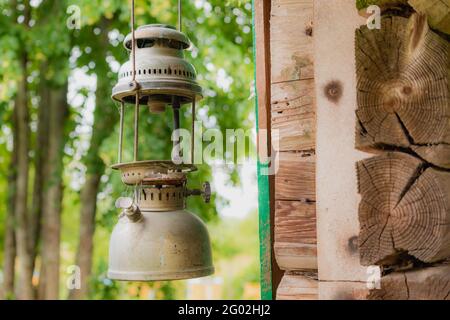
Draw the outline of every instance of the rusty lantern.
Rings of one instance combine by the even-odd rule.
[[[138,159],[139,109],[148,105],[150,114],[162,112],[167,108],[172,108],[174,120],[173,124],[174,130],[179,128],[179,109],[186,104],[192,107],[192,123],[195,119],[195,103],[202,97],[201,88],[196,81],[196,72],[194,66],[184,59],[183,50],[189,47],[190,43],[185,34],[168,25],[153,24],[139,27],[126,37],[124,41],[125,48],[130,51],[130,60],[120,67],[118,82],[112,92],[112,98],[120,103],[120,127],[118,161],[112,168],[120,171],[122,182],[126,185],[135,187],[133,197],[123,197],[116,200],[116,207],[121,209],[119,220],[112,233],[110,241],[108,277],[112,279],[138,281],[183,279],[200,277],[210,275],[213,271],[210,241],[206,226],[198,217],[186,210],[186,196],[202,195],[207,203],[210,197],[210,185],[206,182],[201,190],[188,190],[186,186],[187,173],[197,169],[193,164],[176,164],[172,161],[148,160],[143,161]],[[124,125],[124,111],[134,105],[134,143],[133,162],[122,162],[122,145]],[[192,131],[192,146],[194,136]]]

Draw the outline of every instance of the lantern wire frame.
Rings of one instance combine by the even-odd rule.
[[[135,0],[131,0],[131,22],[130,20],[132,39],[131,49],[132,63],[132,79],[131,86],[133,91],[135,91],[134,130],[133,161],[134,162],[138,162],[138,155],[139,147],[138,143],[139,133],[139,98],[140,88],[139,84],[136,80],[136,49],[135,26]],[[123,138],[125,109],[125,103],[121,98],[120,105],[120,121],[119,134],[118,157],[118,164],[122,163],[123,157]],[[192,98],[191,109],[192,116],[191,139],[191,164],[195,163],[194,162],[195,137],[196,103],[195,94]],[[180,121],[179,118],[179,109],[181,106],[177,100],[176,105],[173,102],[174,120],[174,130],[178,130]],[[181,0],[178,0],[178,29],[181,33],[182,27],[182,5]],[[179,148],[179,135],[178,138],[174,142],[174,147]],[[179,151],[177,151],[177,157],[181,156],[180,155]]]

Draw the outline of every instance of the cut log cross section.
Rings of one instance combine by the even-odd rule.
[[[445,264],[436,266],[423,269],[392,273],[386,276],[382,277],[379,289],[372,290],[367,297],[369,300],[450,300],[450,265]]]
[[[450,173],[430,167],[428,164],[415,157],[405,153],[395,152],[389,152],[357,162],[358,183],[361,200],[359,208],[360,236],[360,258],[362,265],[390,265],[401,264],[407,260],[417,259],[423,262],[429,263],[442,260],[450,256]]]
[[[448,42],[429,28],[424,15],[413,14],[409,19],[397,16],[382,17],[380,30],[370,30],[367,26],[363,26],[356,31],[357,104],[357,117],[356,148],[366,151],[388,148],[408,149],[424,160],[442,168],[450,168],[450,108],[449,99],[450,47]]]

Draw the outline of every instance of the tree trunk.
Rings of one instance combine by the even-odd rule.
[[[389,153],[363,160],[357,163],[359,186],[361,200],[359,209],[360,233],[359,239],[361,263],[365,265],[384,265],[403,264],[401,260],[414,258],[427,263],[443,260],[450,255],[450,172],[446,172],[432,168],[419,159],[408,154],[396,152]]]
[[[82,205],[81,209],[79,242],[76,261],[76,265],[80,268],[80,281],[81,285],[80,289],[74,289],[70,291],[69,298],[72,299],[81,299],[85,298],[88,292],[88,285],[91,272],[92,264],[93,239],[95,228],[95,219],[97,196],[101,175],[101,173],[91,173],[86,176],[86,181],[81,192],[81,198],[80,200]]]
[[[81,271],[81,288],[71,290],[69,294],[69,299],[83,299],[87,296],[89,279],[91,274],[92,264],[93,239],[95,228],[95,220],[97,196],[99,189],[100,179],[104,172],[105,164],[98,154],[103,142],[111,133],[113,128],[118,120],[118,114],[117,109],[113,106],[110,98],[111,86],[111,81],[104,74],[110,69],[105,60],[105,63],[96,65],[98,71],[97,78],[96,101],[96,108],[94,112],[94,120],[89,150],[84,160],[85,165],[87,169],[86,180],[81,192],[80,236],[76,259],[76,263]],[[106,55],[106,50],[109,44],[108,33],[111,20],[102,17],[99,27],[102,31],[100,40],[101,44],[100,48],[104,48],[105,52],[99,52],[100,55]]]
[[[60,251],[61,212],[62,192],[63,188],[62,183],[63,159],[65,138],[64,135],[64,125],[68,114],[67,93],[67,84],[61,88],[52,90],[49,108],[49,127],[48,150],[46,157],[45,171],[48,175],[45,179],[43,205],[42,242],[42,265],[46,267],[41,277],[43,282],[40,298],[53,300],[59,298],[59,273]]]
[[[8,210],[6,219],[6,223],[4,245],[4,254],[3,277],[3,299],[9,299],[14,297],[14,289],[15,267],[16,252],[15,233],[14,229],[15,227],[15,219],[14,215],[15,209],[14,207],[15,203],[16,181],[17,175],[16,167],[17,159],[17,154],[15,148],[14,148],[11,154],[10,173],[8,179],[8,187],[9,191],[8,196]],[[13,141],[17,141],[17,129],[15,125],[13,125]],[[15,118],[15,111],[13,114],[13,124],[17,122]]]
[[[30,131],[29,124],[28,89],[27,81],[28,73],[27,69],[28,59],[28,53],[26,47],[21,47],[18,51],[18,57],[20,69],[20,79],[17,84],[17,88],[14,111],[14,127],[17,133],[13,145],[13,153],[17,156],[16,169],[16,187],[14,197],[15,236],[16,246],[16,250],[18,261],[18,277],[16,293],[18,299],[30,299],[34,298],[32,285],[33,265],[28,245],[28,188]],[[17,12],[17,1],[12,1],[12,8],[15,17],[22,14],[24,18],[22,24],[18,24],[18,27],[22,27],[24,32],[28,30],[31,17],[30,7],[28,2],[24,2],[23,13]]]
[[[4,243],[4,253],[3,276],[3,290],[2,295],[0,298],[5,299],[11,299],[14,295],[14,285],[15,267],[16,249],[15,242],[14,223],[13,219],[12,212],[8,210],[6,223],[6,227]]]
[[[17,162],[17,157],[14,149],[11,156],[10,172],[8,184],[9,193],[8,196],[8,210],[6,218],[6,223],[4,245],[4,254],[3,277],[3,299],[11,299],[14,295],[14,284],[15,270],[16,248],[14,226],[14,205],[16,185],[16,172],[15,165]],[[17,132],[15,126],[13,129],[13,140],[16,140]]]
[[[16,238],[18,262],[18,282],[17,295],[19,299],[33,299],[33,293],[31,281],[33,271],[31,257],[28,245],[28,235],[27,220],[28,214],[27,209],[28,186],[29,142],[30,131],[28,123],[29,119],[27,84],[27,56],[25,52],[21,56],[21,67],[22,76],[20,81],[19,81],[15,108],[14,108],[16,123],[14,124],[17,129],[17,138],[14,142],[14,150],[17,154],[17,174],[15,198],[14,204],[15,208],[16,233]]]
[[[40,101],[38,112],[38,120],[36,137],[35,160],[35,171],[33,191],[32,202],[32,207],[30,211],[29,226],[29,249],[32,257],[33,264],[35,264],[41,229],[41,220],[43,208],[44,182],[47,176],[44,165],[48,157],[47,153],[49,136],[49,121],[50,91],[47,80],[45,82],[45,75],[46,69],[45,66],[41,69],[40,75],[41,75],[39,91]]]
[[[29,221],[29,246],[32,257],[33,266],[36,267],[36,258],[38,254],[38,248],[40,239],[42,224],[43,200],[45,192],[44,187],[44,182],[47,176],[45,162],[47,155],[49,135],[49,119],[50,97],[50,91],[47,80],[45,82],[45,68],[41,68],[41,83],[39,89],[39,95],[41,99],[39,105],[38,116],[37,139],[35,151],[35,171],[33,191],[31,215]],[[44,266],[41,261],[39,268],[39,284],[37,294],[38,299],[43,299],[45,294],[44,290],[45,274]]]
[[[408,148],[426,161],[443,168],[450,168],[450,127],[447,122],[450,111],[449,95],[450,46],[448,42],[429,29],[425,17],[414,13],[409,19],[396,16],[382,18],[380,30],[371,30],[364,26],[356,31],[356,50],[358,118],[356,142],[357,148],[370,151],[385,147]]]

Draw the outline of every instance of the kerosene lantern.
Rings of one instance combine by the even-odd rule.
[[[120,127],[118,163],[111,167],[120,171],[122,182],[128,186],[133,186],[134,196],[117,198],[116,207],[121,209],[118,222],[113,231],[110,240],[108,277],[112,279],[136,281],[167,280],[194,278],[210,275],[214,272],[211,254],[210,240],[205,224],[195,215],[186,210],[186,196],[202,195],[205,201],[209,203],[210,193],[210,184],[205,183],[202,190],[187,190],[187,173],[197,169],[192,163],[175,164],[172,160],[147,160],[143,161],[138,159],[139,111],[140,107],[147,107],[149,116],[165,111],[169,107],[173,112],[173,130],[179,129],[180,120],[180,109],[184,105],[190,105],[192,109],[192,123],[195,119],[195,102],[202,98],[201,88],[196,81],[196,72],[193,66],[184,59],[183,50],[190,46],[189,39],[180,31],[168,25],[157,24],[145,25],[134,30],[134,14],[132,14],[132,32],[124,39],[124,46],[130,53],[130,60],[120,67],[118,82],[112,91],[112,98],[120,103]],[[122,146],[124,126],[124,114],[129,109],[134,109],[134,143],[133,162],[122,162]],[[175,153],[179,152],[175,146]]]

